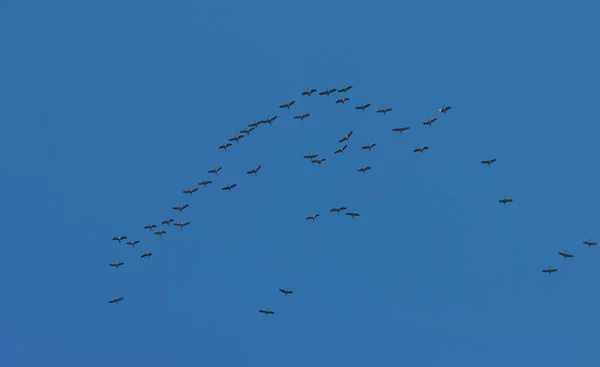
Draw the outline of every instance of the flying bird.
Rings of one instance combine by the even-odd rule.
[[[263,121],[258,121],[254,122],[250,124],[248,124],[248,127],[251,127],[249,128],[254,129],[258,127]]]
[[[427,125],[431,127],[434,122],[437,121],[437,117],[435,117],[433,118],[428,120],[424,122],[423,121],[423,125]]]
[[[317,91],[317,89],[309,89],[307,90],[303,92],[302,91],[302,95],[306,95],[310,97],[313,93]]]
[[[118,305],[120,301],[121,301],[125,298],[123,297],[119,297],[115,298],[109,301],[110,304],[115,303]]]
[[[184,194],[189,194],[191,195],[198,190],[197,186],[196,188],[188,189],[183,191]]]
[[[174,221],[174,220],[170,218],[171,219],[168,219],[162,222],[163,225],[170,225],[170,223]]]
[[[513,199],[507,198],[505,197],[504,199],[500,199],[499,202],[505,205],[505,204],[513,202]]]
[[[588,248],[591,248],[591,246],[596,246],[597,244],[594,240],[593,242],[590,238],[590,240],[585,241],[582,243],[588,246]]]
[[[336,91],[336,90],[337,89],[334,88],[330,89],[320,92],[319,95],[325,95],[329,96],[332,93]]]
[[[311,220],[315,221],[318,216],[319,218],[320,214],[316,213],[318,214],[314,214],[310,216],[306,217],[306,220]]]
[[[303,158],[308,159],[313,159],[318,157],[318,154],[314,154],[310,153],[307,155],[303,156]]]
[[[363,111],[367,109],[367,108],[371,106],[371,104],[369,103],[361,105],[355,107],[355,109],[359,110],[363,110]]]
[[[257,127],[249,127],[251,128],[247,129],[240,130],[240,133],[248,135],[249,134]]]
[[[497,159],[496,158],[490,159],[489,159],[481,161],[482,164],[487,164],[490,168],[492,163],[496,162]]]
[[[261,168],[262,166],[260,165],[258,166],[253,169],[249,171],[247,171],[247,174],[254,174],[256,175]]]
[[[204,180],[200,182],[199,181],[199,185],[205,187],[213,182],[210,180]]]
[[[237,135],[231,138],[229,138],[229,141],[235,141],[236,143],[240,142],[238,141],[246,136],[244,135]]]
[[[223,168],[221,167],[217,167],[219,168],[212,169],[207,172],[210,173],[214,173],[215,175],[219,173],[218,172]]]
[[[157,225],[155,224],[151,224],[144,226],[144,229],[148,229],[151,230],[157,227]]]
[[[376,144],[374,143],[371,144],[362,146],[361,149],[368,150],[370,151],[372,148],[376,146]]]
[[[263,309],[259,310],[259,312],[265,314],[265,316],[270,314],[272,315],[276,314],[272,311],[267,309]]]
[[[222,188],[222,190],[230,191],[238,185],[234,183],[235,184],[231,184]]]
[[[346,86],[338,90],[338,92],[343,93],[345,93],[354,87],[350,85],[348,86]]]
[[[325,159],[327,158],[321,158],[319,159],[314,159],[313,158],[312,163],[316,163],[320,165],[327,160]]]
[[[550,268],[542,270],[542,272],[551,274],[552,273],[557,271],[559,269],[548,267]]]
[[[219,144],[218,149],[226,151],[228,147],[232,146],[232,144],[231,143],[227,143],[225,144],[220,145]]]
[[[372,167],[370,166],[363,166],[360,168],[356,170],[359,172],[365,173],[370,170],[371,170]]]
[[[167,233],[166,231],[161,229],[162,230],[159,230],[153,233],[154,235],[158,235],[161,239],[162,235]]]
[[[279,116],[272,116],[274,117],[269,117],[268,119],[261,121],[264,123],[268,123],[270,126],[274,120],[275,121],[278,117]]]
[[[441,106],[443,107],[439,109],[439,112],[442,113],[447,114],[445,113],[453,107],[450,106]]]
[[[310,116],[310,113],[305,113],[300,115],[294,116],[294,119],[300,119],[302,121],[306,118]]]
[[[183,204],[185,205],[175,206],[172,208],[175,210],[177,210],[181,212],[185,209],[189,207],[189,204]]]
[[[176,226],[180,227],[182,229],[186,226],[190,224],[190,222],[188,221],[184,222],[180,222],[173,224]]]
[[[571,258],[575,255],[569,254],[565,249],[565,252],[558,252],[558,253],[561,257],[562,255],[564,259]]]
[[[396,132],[400,132],[401,134],[405,131],[411,128],[409,127],[396,127],[398,128],[393,128],[392,131]]]
[[[122,240],[127,239],[127,236],[119,236],[117,237],[113,237],[112,241],[113,240],[114,241],[118,241],[120,244]]]
[[[350,100],[350,98],[346,97],[344,97],[336,100],[336,104],[340,103],[342,104],[346,104],[344,103]]]
[[[283,293],[286,297],[288,294],[292,294],[293,292],[292,290],[284,289],[279,289],[279,291]]]
[[[346,210],[347,208],[343,206],[337,206],[337,207],[330,209],[330,212],[335,212],[339,214],[342,211]]]
[[[108,265],[115,268],[118,268],[123,265],[124,265],[124,262],[115,262],[117,263],[112,263]]]
[[[135,241],[131,241],[127,242],[127,245],[131,245],[133,247],[141,241],[138,240],[133,240]]]
[[[424,151],[429,149],[429,147],[427,146],[421,146],[423,147],[419,147],[413,150],[413,152],[418,152],[423,153]]]
[[[344,141],[348,141],[351,136],[352,136],[353,132],[354,131],[350,131],[350,132],[346,134],[343,138],[339,140],[339,143],[343,143]]]
[[[284,104],[279,106],[281,108],[285,108],[289,109],[295,102],[295,100],[291,100],[293,101],[290,101]]]
[[[344,145],[344,146],[340,148],[335,151],[334,150],[334,154],[343,153],[346,148],[347,148],[347,145]]]
[[[149,258],[153,255],[152,254],[151,252],[147,252],[143,254],[142,253],[141,258]]]
[[[350,211],[352,212],[347,212],[346,215],[351,216],[354,220],[354,217],[360,216],[360,214],[356,212]]]
[[[392,108],[382,108],[384,109],[380,109],[376,111],[376,113],[380,113],[385,115],[388,112],[392,111]]]

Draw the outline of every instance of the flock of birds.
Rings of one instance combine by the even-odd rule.
[[[273,116],[266,119],[257,121],[250,124],[233,137],[229,138],[227,142],[218,146],[218,150],[226,150],[242,139],[248,136],[255,130],[263,125],[271,125],[279,116]],[[180,221],[176,222],[171,217],[161,222],[161,228],[156,224],[147,224],[144,229],[150,231],[155,235],[161,237],[167,233],[166,229],[172,224],[182,229],[190,224],[190,221]],[[354,87],[349,85],[339,89],[334,88],[324,90],[317,94],[328,97],[335,92],[343,93],[341,98],[336,99],[335,104],[344,104],[351,100],[345,94]],[[343,146],[334,151],[334,154],[342,154],[348,147],[348,143],[354,132],[349,130],[339,141]],[[337,206],[330,209],[330,212],[338,214],[345,211],[346,215],[354,218],[360,216],[358,212],[349,210],[344,206]],[[320,166],[328,159],[317,154],[310,153],[302,157]],[[289,110],[296,102],[292,100],[279,106],[280,109]],[[399,126],[391,130],[402,134],[411,128],[408,126]],[[263,166],[260,165],[246,172],[249,175],[257,175]],[[365,174],[371,170],[372,166],[363,165],[356,171]],[[302,121],[310,116],[310,113],[301,113],[292,118]],[[365,111],[371,106],[370,102],[362,105],[356,105],[354,109]],[[453,107],[444,105],[438,111],[441,115],[445,115]],[[376,110],[376,113],[384,115],[392,111],[392,108],[387,107]],[[172,207],[172,209],[181,212],[188,208],[189,203]],[[423,153],[430,148],[426,145],[414,148],[413,152]],[[119,243],[130,238],[124,235],[112,237],[114,241]],[[308,97],[317,92],[317,89],[308,89],[300,94]],[[439,118],[435,117],[421,123],[427,126],[432,126]],[[489,166],[496,162],[497,158],[489,158],[480,162]],[[557,253],[565,259],[574,257],[574,255],[566,251]],[[231,183],[221,189],[225,191],[232,191],[238,184]],[[192,195],[197,191],[198,187],[183,190],[183,194]],[[371,151],[377,144],[371,143],[360,147],[364,150]],[[198,186],[206,187],[214,182],[208,179],[199,182]],[[306,217],[306,220],[315,221],[321,214],[315,213]],[[598,244],[591,239],[582,242],[590,248]],[[217,167],[207,171],[217,176],[223,167]],[[505,205],[513,202],[512,198],[506,197],[498,201]],[[122,302],[125,297],[121,296],[108,301],[112,304]],[[276,313],[269,309],[260,309],[259,312],[266,315],[272,315]],[[110,267],[118,268],[124,265],[124,262],[120,261],[109,264]],[[279,291],[286,296],[293,293],[291,289],[280,288]],[[550,266],[547,270],[543,268],[542,272],[550,274],[559,270]],[[141,240],[130,240],[125,244],[135,247]],[[145,252],[139,257],[148,259],[152,256],[152,252]]]

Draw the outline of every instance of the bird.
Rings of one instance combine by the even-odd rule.
[[[374,143],[371,144],[362,146],[361,149],[365,150],[369,150],[369,151],[374,147],[377,145]]]
[[[115,303],[118,305],[120,301],[121,301],[125,298],[123,297],[119,297],[115,298],[109,301],[110,304]]]
[[[558,253],[561,257],[562,255],[564,259],[571,258],[575,255],[569,254],[565,249],[565,252],[558,252]]]
[[[382,108],[384,109],[380,109],[375,112],[378,113],[385,115],[388,112],[392,111],[392,108]]]
[[[175,206],[171,209],[177,210],[181,212],[188,207],[189,207],[189,204],[183,204],[185,205]]]
[[[180,227],[182,229],[186,226],[190,224],[190,222],[188,221],[184,222],[180,222],[173,224],[176,226]]]
[[[229,138],[229,141],[235,141],[236,143],[240,142],[238,141],[246,136],[244,135],[237,135],[231,138]]]
[[[278,117],[279,116],[272,116],[274,117],[270,117],[267,119],[262,121],[262,123],[268,123],[270,126],[274,120],[275,121]]]
[[[349,86],[346,86],[338,90],[338,92],[343,93],[345,93],[354,87],[351,85],[347,85]]]
[[[240,130],[240,133],[248,135],[257,127],[249,127],[251,128],[247,129]]]
[[[596,246],[597,244],[594,240],[593,242],[590,238],[590,240],[585,241],[582,243],[588,246],[588,248],[591,248],[591,246]]]
[[[329,95],[337,90],[338,89],[333,88],[332,89],[328,89],[319,93],[319,95],[325,95],[329,96]]]
[[[299,115],[295,116],[294,115],[294,119],[300,119],[302,121],[306,118],[310,116],[310,113],[306,113],[302,114]]]
[[[167,231],[160,229],[162,230],[159,230],[153,233],[155,235],[159,235],[157,236],[162,237],[162,235],[167,233]]]
[[[346,97],[344,97],[336,100],[336,104],[340,103],[342,104],[346,104],[344,103],[350,100],[350,98]]]
[[[294,292],[291,290],[285,289],[281,289],[280,287],[279,291],[283,293],[286,297],[288,294],[292,294]]]
[[[118,268],[123,265],[124,265],[124,262],[115,262],[117,263],[112,263],[108,265],[115,268]]]
[[[148,229],[151,230],[157,227],[157,225],[155,224],[151,224],[144,226],[144,229]]]
[[[499,202],[505,205],[505,204],[513,202],[513,199],[507,198],[505,197],[504,199],[500,199]]]
[[[183,191],[184,194],[189,194],[191,195],[198,190],[197,186],[196,188],[188,189]]]
[[[343,138],[339,140],[339,143],[343,143],[344,141],[348,141],[352,135],[353,133],[353,131],[350,131],[350,132],[346,134]]]
[[[346,210],[347,208],[343,206],[337,206],[335,207],[331,209],[330,208],[330,212],[334,212],[339,214],[342,211]]]
[[[429,147],[427,146],[424,146],[416,148],[412,151],[414,152],[418,152],[423,153],[424,151],[429,149]]]
[[[251,127],[249,128],[254,129],[258,127],[263,121],[262,120],[260,121],[256,121],[250,124],[248,124],[248,127]]]
[[[318,157],[318,154],[314,154],[310,153],[307,155],[303,156],[303,158],[308,159],[313,159]]]
[[[129,245],[133,247],[141,241],[138,240],[133,240],[135,241],[131,241],[127,242],[127,245]]]
[[[170,223],[174,221],[172,218],[170,218],[168,219],[163,221],[161,224],[166,225],[170,225]]]
[[[319,218],[320,214],[316,213],[318,214],[314,214],[310,216],[306,217],[306,220],[311,220],[315,221],[318,216]]]
[[[314,159],[313,158],[312,163],[316,163],[320,165],[327,160],[325,159],[327,158],[320,158],[318,159]]]
[[[440,114],[441,113],[446,114],[446,112],[452,108],[451,106],[441,106],[443,107],[439,109]]]
[[[219,144],[218,149],[226,151],[228,147],[232,146],[232,144],[230,143],[226,143],[221,145],[220,146]]]
[[[483,164],[487,164],[490,168],[492,163],[496,162],[497,159],[496,158],[490,159],[489,158],[486,160],[482,160],[481,163]]]
[[[120,244],[122,240],[127,239],[127,236],[119,236],[117,237],[113,237],[112,241],[113,240],[114,241],[118,241]]]
[[[434,122],[437,121],[437,117],[435,117],[433,118],[428,120],[424,122],[423,121],[423,125],[427,125],[431,127]]]
[[[254,174],[256,175],[261,168],[262,166],[260,165],[256,167],[251,170],[247,171],[247,174]]]
[[[317,91],[317,89],[309,89],[307,90],[303,92],[302,91],[302,95],[306,95],[310,97],[313,93]]]
[[[238,185],[234,183],[235,184],[231,184],[222,188],[222,190],[229,191],[230,191]]]
[[[363,166],[356,170],[359,172],[365,173],[370,170],[371,170],[372,167],[370,166]]]
[[[550,268],[542,270],[542,272],[551,274],[552,273],[557,271],[559,269],[548,267]]]
[[[276,314],[272,311],[267,309],[263,309],[259,310],[259,312],[265,314],[265,316],[270,314],[272,315]]]
[[[409,129],[410,129],[410,127],[406,127],[400,126],[402,127],[393,128],[392,131],[396,132],[400,132],[401,134],[405,131]]]
[[[367,108],[371,106],[371,104],[369,103],[361,105],[355,107],[355,109],[359,110],[363,110],[363,111],[367,109]]]
[[[287,102],[284,104],[279,106],[280,108],[284,108],[288,109],[296,102],[293,100],[288,102]]]
[[[343,146],[335,151],[334,150],[334,154],[343,153],[344,151],[347,147],[347,145],[345,145]]]
[[[356,212],[350,211],[351,212],[347,212],[346,215],[350,216],[354,219],[355,217],[360,216],[360,214]]]
[[[221,167],[217,167],[219,168],[212,169],[207,172],[210,173],[214,173],[215,175],[219,173],[218,172],[223,168]]]
[[[205,187],[213,182],[210,180],[204,180],[200,182],[199,181],[199,185]]]
[[[152,254],[151,252],[147,252],[143,254],[142,253],[141,258],[149,258],[153,255]]]

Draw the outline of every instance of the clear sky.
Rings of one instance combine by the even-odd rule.
[[[3,224],[0,309],[0,366],[216,366],[590,366],[597,363],[599,247],[589,249],[581,241],[600,238],[598,223],[598,155],[599,3],[591,1],[292,1],[162,1],[4,0],[0,5],[0,154],[0,219]],[[263,125],[225,152],[216,148],[250,123],[278,115],[272,126]],[[171,226],[161,240],[142,227],[171,218],[192,221],[184,230]],[[333,103],[341,95],[302,97],[303,90],[339,88],[352,84],[346,105]],[[328,212],[338,204],[362,214],[356,219]],[[355,131],[344,154],[332,154],[348,131]],[[207,178],[215,183],[189,196],[181,193]],[[119,234],[141,241],[135,248],[110,240]],[[314,152],[328,159],[321,167],[301,157]],[[187,202],[191,206],[180,214],[170,208]],[[355,170],[364,164],[374,167],[365,176]],[[576,257],[564,260],[556,253],[566,249]],[[277,107],[289,100],[297,101],[289,111]],[[423,155],[412,151],[421,144],[431,147]],[[445,117],[437,112],[442,105],[453,106]],[[403,125],[412,127],[402,135],[391,129]],[[490,168],[479,162],[486,158],[498,158]],[[355,104],[372,103],[366,111],[354,110]],[[245,174],[259,164],[263,167],[257,176]],[[368,143],[378,144],[370,153],[359,148]],[[540,272],[551,265],[560,270],[550,275]],[[312,114],[302,122],[291,118],[300,113]],[[374,112],[382,107],[394,108],[386,116]],[[116,260],[126,264],[117,270],[107,265]],[[271,308],[276,315],[260,315],[260,308]],[[239,184],[230,193],[220,189],[231,183]],[[290,288],[295,293],[285,297],[277,289]],[[515,201],[505,206],[497,202],[506,196]],[[313,213],[322,214],[315,222],[304,220]],[[146,250],[155,254],[151,259],[139,259]],[[431,128],[421,122],[439,116]],[[119,305],[107,303],[115,297],[125,297]],[[222,165],[218,177],[206,172]]]

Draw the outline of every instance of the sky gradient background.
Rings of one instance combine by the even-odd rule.
[[[599,238],[597,166],[599,55],[597,44],[599,4],[589,1],[505,1],[500,3],[469,0],[404,2],[308,1],[28,1],[5,0],[0,7],[0,152],[2,159],[0,202],[3,227],[0,308],[0,365],[5,366],[320,366],[589,366],[597,362],[599,248],[587,249],[582,240]],[[216,147],[252,122],[278,114],[273,126],[262,126],[225,153]],[[300,96],[304,89],[339,88],[353,84],[347,105],[335,105],[335,96]],[[142,227],[169,218],[192,221],[183,231],[173,226],[161,240]],[[338,140],[351,129],[355,132],[344,155],[334,155]],[[453,108],[430,128],[422,125],[445,103]],[[338,203],[362,214],[357,219],[328,212]],[[190,197],[180,193],[206,178],[215,182]],[[329,159],[320,168],[301,158],[311,151]],[[142,241],[135,249],[110,240],[120,234]],[[490,169],[478,162],[489,156],[499,159]],[[402,124],[412,127],[403,136],[390,130]],[[355,171],[364,163],[374,167],[366,176]],[[565,261],[556,254],[567,249],[576,257]],[[290,111],[277,108],[288,100],[297,100]],[[560,270],[550,276],[540,272],[552,264]],[[312,114],[303,123],[291,117],[304,112]],[[506,207],[497,202],[506,195],[516,201]],[[256,177],[244,173],[258,165],[264,166]],[[411,151],[422,144],[431,146],[423,155]],[[186,203],[191,206],[180,214],[170,207]],[[219,165],[224,168],[216,178],[206,172]],[[384,106],[394,110],[384,117],[374,111]],[[126,298],[119,306],[106,303],[119,295]],[[267,317],[256,311],[269,307],[277,314]],[[372,103],[367,111],[355,111],[355,104]],[[288,298],[277,292],[280,287],[295,290]],[[371,153],[358,148],[369,143],[378,143]],[[126,264],[116,271],[107,265],[120,260]],[[231,193],[220,189],[229,183],[239,184]],[[155,253],[150,260],[138,258],[145,250]],[[314,213],[322,214],[314,223],[303,218]]]

